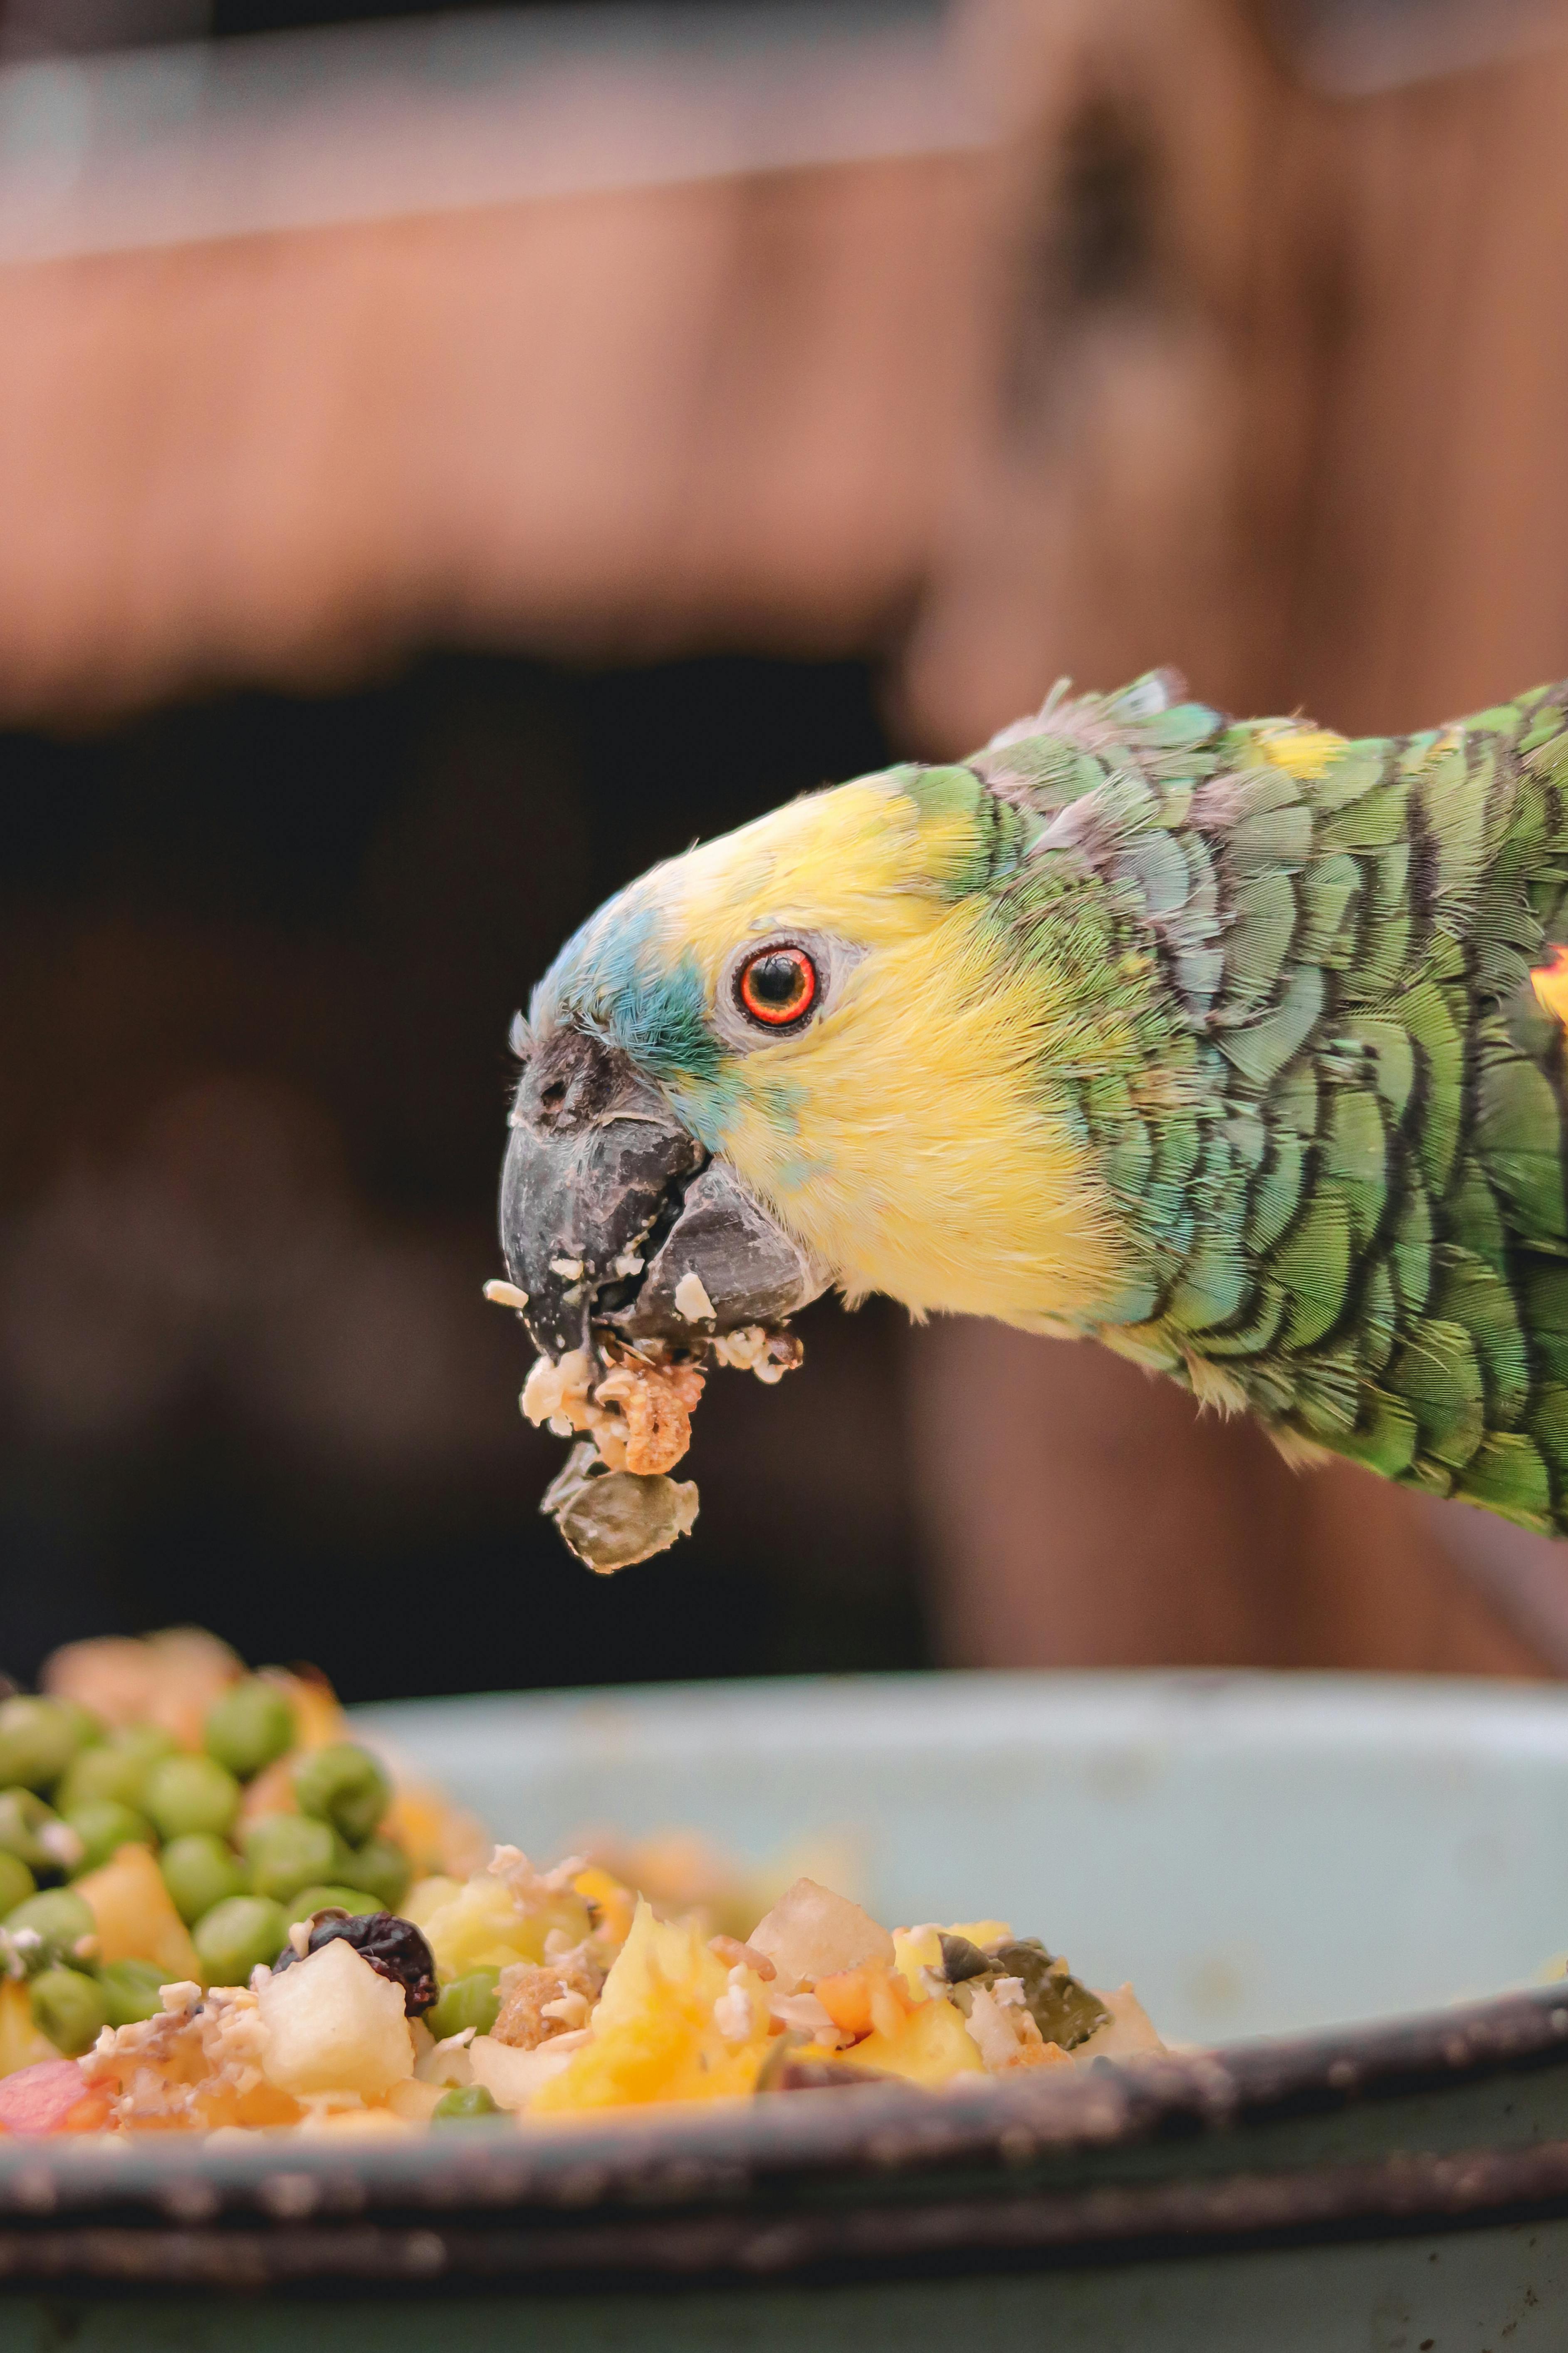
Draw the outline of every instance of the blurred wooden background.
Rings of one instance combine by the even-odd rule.
[[[0,712],[57,730],[216,688],[352,685],[429,644],[509,648],[597,662],[737,649],[879,659],[894,740],[929,754],[963,753],[1068,673],[1096,686],[1173,661],[1205,696],[1239,710],[1303,708],[1341,729],[1393,730],[1452,715],[1568,666],[1568,56],[1546,21],[1459,69],[1413,56],[1352,96],[1305,68],[1284,17],[1231,0],[986,0],[931,32],[918,121],[944,90],[988,127],[942,143],[911,127],[906,151],[209,238],[200,222],[152,248],[16,253],[0,273]],[[1568,1577],[1551,1546],[1393,1492],[1347,1468],[1298,1478],[1252,1430],[1218,1423],[1110,1357],[955,1322],[908,1335],[898,1360],[940,1651],[955,1662],[1342,1664],[1528,1672],[1568,1670]]]

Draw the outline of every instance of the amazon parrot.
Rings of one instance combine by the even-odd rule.
[[[590,1437],[548,1500],[589,1565],[612,1567],[667,1543],[690,1521],[695,1494],[667,1478],[713,1361],[775,1377],[794,1360],[788,1318],[821,1291],[890,1294],[912,1313],[989,1315],[1037,1334],[1094,1338],[1219,1409],[1254,1412],[1292,1459],[1337,1452],[1405,1485],[1488,1506],[1535,1531],[1568,1532],[1568,1200],[1563,1185],[1568,899],[1568,685],[1539,689],[1459,723],[1402,737],[1350,739],[1297,717],[1234,721],[1161,671],[1103,697],[1055,688],[1042,709],[959,765],[904,765],[814,794],[655,868],[603,906],[565,945],[512,1029],[521,1064],[502,1175],[500,1231],[509,1280],[489,1288],[521,1314],[542,1355],[529,1410]]]

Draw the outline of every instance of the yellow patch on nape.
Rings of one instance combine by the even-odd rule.
[[[1568,1028],[1568,951],[1558,944],[1551,949],[1547,965],[1531,971],[1530,976],[1533,992],[1543,1011]]]
[[[1310,727],[1288,727],[1261,736],[1257,746],[1267,761],[1301,781],[1312,781],[1321,777],[1349,739],[1333,731]]]

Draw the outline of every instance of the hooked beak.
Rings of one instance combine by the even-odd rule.
[[[589,1345],[591,1325],[634,1342],[655,1338],[685,1343],[753,1324],[777,1325],[825,1290],[828,1277],[750,1194],[725,1162],[711,1160],[625,1053],[579,1029],[555,1030],[532,1054],[517,1090],[502,1174],[499,1227],[509,1275],[528,1300],[523,1317],[537,1345],[552,1358]]]

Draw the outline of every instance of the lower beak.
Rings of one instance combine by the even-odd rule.
[[[826,1288],[827,1276],[753,1198],[724,1161],[711,1160],[622,1050],[570,1028],[554,1033],[534,1052],[517,1092],[501,1180],[500,1238],[510,1277],[528,1299],[524,1318],[536,1343],[552,1358],[589,1344],[591,1326],[601,1326],[632,1342],[654,1338],[684,1343],[749,1325],[780,1324]]]

